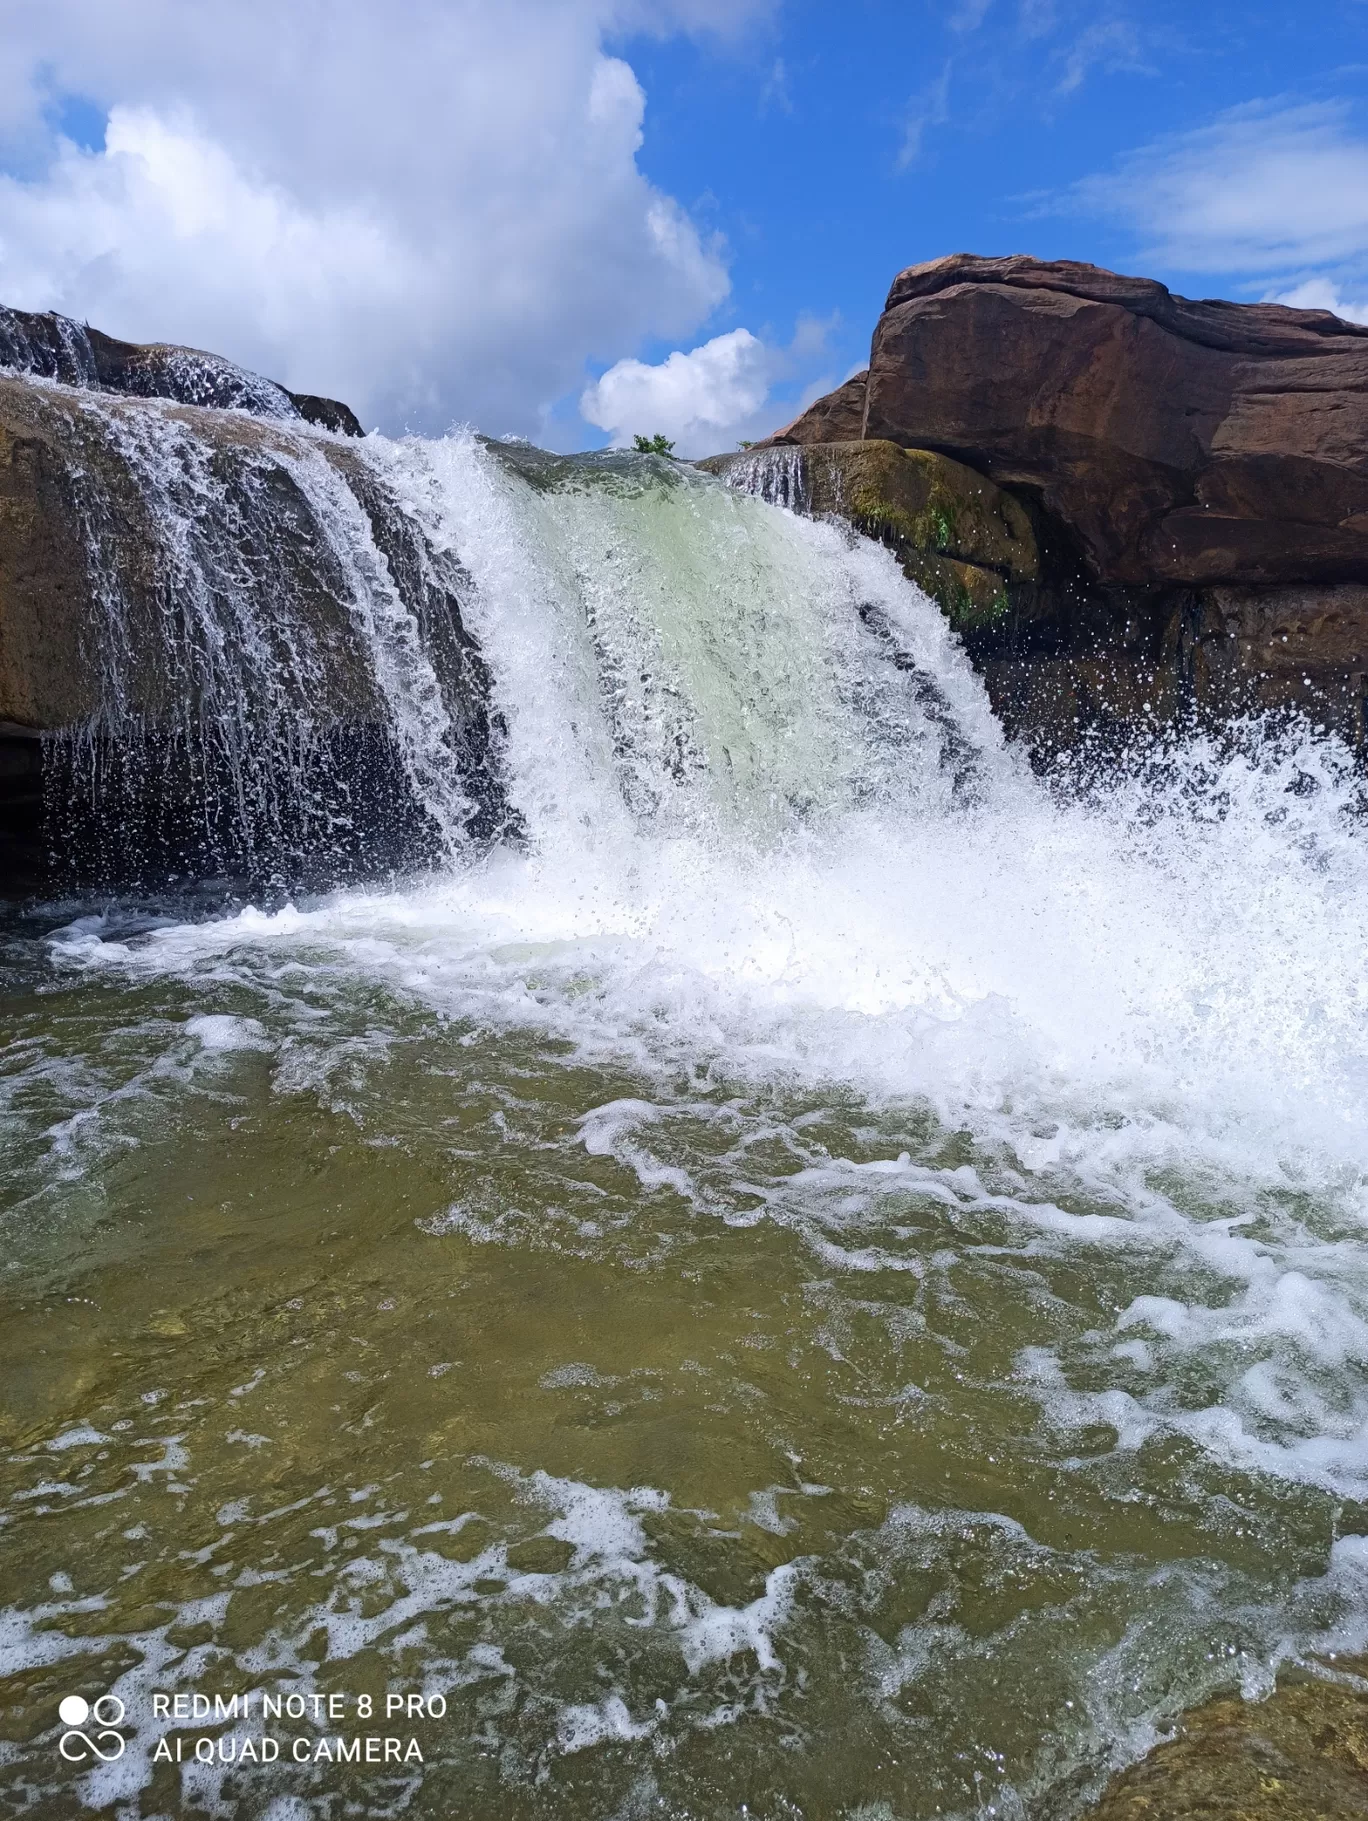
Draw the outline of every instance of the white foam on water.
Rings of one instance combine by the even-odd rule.
[[[672,1192],[706,1212],[720,1205],[660,1137],[677,1112],[680,1069],[705,1082],[843,1084],[878,1101],[919,1101],[1008,1160],[1015,1187],[899,1162],[824,1164],[755,1190],[770,1216],[791,1222],[830,1263],[852,1271],[910,1267],[872,1224],[883,1195],[913,1192],[1002,1218],[1026,1247],[1170,1250],[1229,1286],[1213,1302],[1209,1284],[1164,1318],[1139,1305],[1118,1322],[1114,1346],[1141,1338],[1159,1378],[1177,1353],[1238,1341],[1277,1356],[1186,1427],[1221,1457],[1354,1487],[1368,1471],[1368,1251],[1368,844],[1358,835],[1358,776],[1333,742],[1285,737],[1223,752],[1196,740],[1167,763],[1071,801],[1044,789],[1004,747],[981,689],[939,612],[902,578],[889,552],[734,494],[688,471],[612,470],[538,490],[464,436],[436,444],[368,442],[368,457],[418,520],[437,558],[458,558],[474,579],[468,613],[494,677],[514,798],[528,842],[426,883],[119,938],[84,919],[54,940],[68,965],[260,986],[283,957],[314,987],[360,978],[482,1029],[531,1029],[568,1042],[579,1060],[630,1065],[671,1092],[596,1108],[581,1125],[584,1148],[630,1166],[645,1194]],[[460,1204],[438,1222],[478,1239],[519,1239],[513,1215]],[[327,1049],[297,1043],[281,1061],[282,1087],[327,1077]],[[1338,1402],[1286,1379],[1340,1364],[1360,1375]],[[1268,1212],[1267,1195],[1313,1197],[1320,1227]],[[1141,1419],[1117,1392],[1128,1435],[1160,1420],[1161,1383]],[[210,1044],[231,1026],[211,1013],[185,1027]]]
[[[258,1020],[225,1014],[199,1014],[188,1020],[185,1026],[186,1033],[196,1039],[205,1051],[231,1051],[270,1048],[264,1028]]]
[[[1346,1497],[1368,1497],[1368,868],[1358,779],[1348,755],[1326,739],[1248,733],[1227,750],[1196,739],[1158,765],[1070,798],[1041,785],[1003,744],[980,687],[937,610],[900,576],[890,554],[687,475],[610,470],[539,491],[460,436],[438,444],[368,442],[367,455],[420,521],[432,549],[460,560],[474,580],[468,618],[491,668],[523,843],[420,883],[127,936],[85,918],[53,939],[59,965],[138,981],[167,978],[240,995],[257,1020],[203,1013],[167,1036],[167,1068],[182,1069],[186,1035],[208,1050],[282,1043],[277,1087],[322,1094],[350,1044],[383,1055],[385,1032],[339,1036],[320,1012],[364,986],[482,1032],[530,1032],[633,1077],[634,1089],[580,1117],[582,1152],[630,1169],[643,1199],[675,1196],[700,1217],[784,1225],[835,1275],[928,1277],[939,1268],[908,1236],[922,1209],[973,1232],[954,1251],[1018,1261],[1119,1259],[1166,1275],[1078,1344],[1024,1349],[1015,1381],[1056,1431],[1112,1429],[1115,1457],[1178,1436],[1215,1463]],[[654,1559],[647,1520],[666,1511],[663,1492],[599,1488],[501,1469],[572,1557],[560,1574],[515,1574],[499,1541],[465,1563],[388,1538],[295,1631],[260,1645],[261,1671],[289,1665],[316,1626],[344,1660],[454,1608],[501,1602],[657,1629],[673,1642],[683,1679],[745,1656],[760,1687],[780,1683],[802,1565],[783,1563],[747,1605],[718,1604]],[[774,1088],[863,1098],[872,1110],[918,1106],[974,1141],[981,1161],[938,1169],[897,1148],[871,1161],[831,1155],[775,1114],[796,1163],[787,1176],[750,1168],[745,1149],[764,1121],[732,1106]],[[1344,1538],[1295,1613],[1258,1619],[1259,1673],[1326,1634],[1350,1640],[1368,1603],[1361,1539]],[[560,1709],[559,1750],[646,1740],[660,1717],[614,1688]],[[872,1665],[872,1685],[892,1702],[955,1644],[957,1620],[932,1614]],[[426,1224],[479,1242],[526,1243],[527,1223],[470,1197]],[[1118,1761],[1144,1747],[1147,1707],[1114,1693],[1090,1721]],[[690,1120],[738,1132],[723,1165],[681,1153]],[[999,1549],[1036,1564],[1042,1552],[1000,1516],[978,1514]],[[903,1514],[879,1546],[906,1553],[929,1522]],[[1114,1646],[1116,1692],[1144,1654],[1139,1634]],[[1206,1401],[1176,1395],[1177,1374],[1196,1366]],[[547,1383],[584,1386],[591,1368],[565,1365]],[[1156,1584],[1155,1602],[1195,1597],[1174,1581]]]
[[[561,1753],[568,1756],[602,1743],[628,1743],[651,1736],[657,1727],[650,1721],[634,1722],[623,1698],[614,1693],[596,1704],[568,1704],[562,1709],[557,1729],[557,1744]]]

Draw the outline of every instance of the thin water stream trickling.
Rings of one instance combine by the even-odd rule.
[[[1074,796],[1044,787],[1008,749],[946,624],[882,551],[654,458],[559,459],[457,439],[366,444],[357,457],[453,595],[491,677],[509,836],[476,842],[451,818],[451,861],[407,879],[189,916],[177,902],[74,902],[6,925],[0,1312],[0,1782],[6,1813],[63,1816],[716,1818],[1069,1817],[1207,1693],[1267,1690],[1279,1665],[1368,1646],[1368,865],[1356,772],[1333,744],[1251,731],[1222,751],[1198,742]],[[426,631],[391,563],[338,501],[340,589],[432,820],[461,779],[423,671]],[[109,1764],[62,1760],[57,1701],[110,1692],[124,1705],[126,1749]],[[248,1714],[177,1718],[156,1696],[243,1696]],[[368,1764],[345,1756],[367,1734],[399,1737],[404,1755]],[[304,492],[309,432],[271,427]],[[379,1725],[387,1694],[426,1703]],[[295,1694],[304,1717],[259,1717]]]

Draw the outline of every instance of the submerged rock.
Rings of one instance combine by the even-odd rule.
[[[950,457],[999,487],[1029,516],[1040,560],[1033,594],[1018,590],[1007,613],[968,625],[970,649],[1007,724],[1045,753],[1098,730],[1124,735],[1187,715],[1214,721],[1261,709],[1299,709],[1362,745],[1368,624],[1368,329],[1321,311],[1179,298],[1160,284],[1072,262],[956,255],[905,270],[894,282],[873,339],[870,366],[770,439],[770,447],[820,447],[851,435]],[[928,588],[946,605],[944,581],[932,574]]]
[[[1361,1679],[1368,1663],[1341,1664],[1336,1668],[1357,1671],[1353,1681],[1304,1678],[1283,1683],[1269,1699],[1255,1703],[1231,1697],[1214,1701],[1184,1717],[1176,1737],[1115,1779],[1086,1821],[1327,1821],[1355,1821],[1368,1815],[1368,1683]]]

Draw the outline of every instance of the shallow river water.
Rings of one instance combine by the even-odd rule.
[[[1047,791],[1006,750],[939,618],[882,553],[699,481],[536,492],[462,441],[377,454],[459,551],[481,593],[474,616],[501,695],[523,843],[399,885],[274,906],[59,904],[4,925],[0,1184],[0,1800],[11,1814],[665,1818],[1069,1817],[1211,1691],[1265,1692],[1279,1665],[1361,1651],[1368,1642],[1368,875],[1356,777],[1344,754],[1311,738],[1187,750],[1089,795]],[[63,1740],[56,1704],[70,1694],[123,1706],[108,1763]],[[889,663],[870,603],[916,666]]]

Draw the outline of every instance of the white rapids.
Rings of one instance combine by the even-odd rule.
[[[383,1263],[428,1324],[403,1320],[365,1259],[355,1300],[305,1331],[313,1288],[268,1309],[297,1338],[162,1406],[161,1378],[122,1426],[167,1457],[131,1470],[202,1494],[232,1548],[259,1488],[222,1467],[226,1444],[271,1451],[356,1392],[346,1456],[286,1471],[252,1519],[279,1536],[280,1613],[232,1628],[228,1580],[177,1597],[249,1680],[408,1651],[487,1718],[488,1762],[524,1766],[510,1816],[537,1815],[541,1783],[576,1816],[736,1812],[705,1777],[751,1751],[767,1777],[835,1763],[820,1705],[835,1701],[855,1778],[895,1764],[903,1797],[795,1795],[834,1815],[1071,1815],[1184,1704],[1224,1686],[1265,1693],[1283,1662],[1368,1645],[1368,849],[1354,757],[1314,729],[1196,738],[1073,789],[1041,780],[1005,741],[956,638],[886,550],[654,457],[555,458],[457,433],[441,441],[366,439],[359,456],[441,566],[489,671],[511,833],[470,841],[416,616],[369,572],[384,565],[294,427],[276,432],[324,521],[344,528],[357,627],[450,863],[394,881],[188,920],[87,909],[46,936],[46,966],[120,1028],[106,1041],[36,1031],[0,1083],[24,1194],[43,1217],[108,1179],[124,1197],[138,1144],[177,1221],[194,1196],[148,1135],[190,1121],[241,1105],[284,1172],[302,1146],[320,1182],[350,1142],[354,1177],[408,1160]],[[42,1494],[119,1428],[93,1391],[44,1448]],[[77,1605],[29,1603],[7,1615],[22,1670],[59,1648],[43,1614],[78,1627]],[[124,1692],[172,1671],[168,1626],[138,1610]],[[732,1517],[686,1488],[735,1457],[750,1477]],[[552,1254],[592,1310],[582,1326],[543,1289]],[[433,1539],[478,1524],[495,1525],[454,1560]],[[427,1491],[460,1456],[462,1506]],[[291,1360],[324,1362],[291,1405]],[[98,1787],[133,1799],[132,1760]]]
[[[226,950],[325,945],[335,960],[448,1015],[564,1038],[582,1058],[619,1059],[666,1078],[682,1067],[724,1078],[838,1081],[876,1099],[919,1100],[1050,1181],[1115,1208],[1110,1217],[1037,1211],[1054,1244],[1179,1248],[1243,1286],[1222,1306],[1133,1306],[1118,1319],[1117,1342],[1145,1359],[1249,1338],[1266,1358],[1232,1375],[1220,1406],[1199,1416],[1166,1412],[1162,1377],[1126,1418],[1132,1433],[1169,1421],[1243,1464],[1257,1459],[1362,1497],[1368,1486],[1368,1274],[1368,848],[1358,828],[1359,780],[1347,753],[1328,741],[1257,741],[1224,756],[1202,741],[1075,801],[1045,788],[1003,741],[978,681],[935,606],[902,577],[888,551],[655,461],[605,463],[534,486],[470,435],[437,442],[369,440],[368,456],[438,549],[457,556],[475,582],[466,610],[493,674],[514,801],[527,842],[398,890],[349,891],[315,904],[163,929],[131,946],[82,927],[57,938],[66,959],[142,972],[195,970]],[[1265,1192],[1312,1195],[1336,1212],[1333,1234],[1266,1226]],[[1070,1397],[1043,1358],[1030,1367],[1044,1397]]]

